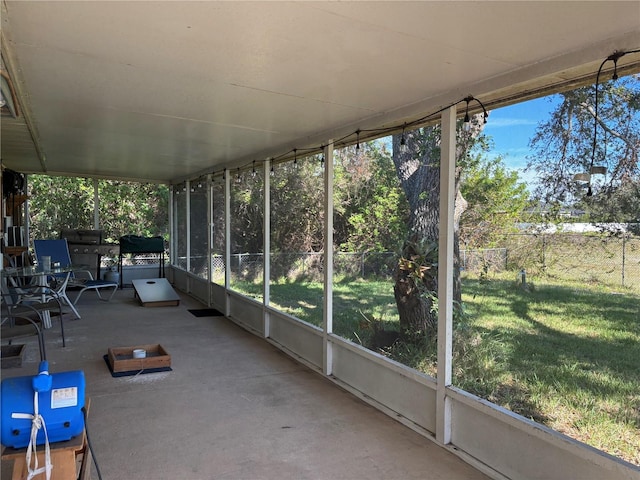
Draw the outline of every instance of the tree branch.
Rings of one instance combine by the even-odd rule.
[[[600,117],[596,117],[595,109],[590,105],[582,101],[579,105],[595,119],[598,123],[606,132],[615,137],[619,139],[623,142],[634,152],[634,156],[638,155],[637,154],[639,145],[633,142],[620,133],[610,128]]]

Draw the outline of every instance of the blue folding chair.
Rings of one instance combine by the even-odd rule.
[[[74,270],[69,274],[65,273],[60,275],[52,274],[58,281],[59,285],[56,289],[57,295],[65,301],[79,318],[81,318],[74,306],[84,291],[89,290],[94,290],[99,299],[108,301],[112,298],[118,287],[118,283],[104,280],[94,279],[89,270]],[[34,240],[34,249],[39,266],[43,263],[42,257],[47,256],[51,257],[51,265],[57,264],[61,267],[68,267],[72,265],[71,259],[66,239],[56,239],[54,240]],[[72,303],[67,296],[66,291],[67,286],[75,287],[79,287],[80,291]],[[101,296],[100,289],[112,289],[110,296],[105,299]]]

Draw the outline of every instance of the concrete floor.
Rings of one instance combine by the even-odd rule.
[[[62,349],[58,321],[54,319],[54,328],[47,331],[47,352],[52,373],[80,369],[85,371],[90,400],[89,431],[103,479],[398,479],[482,479],[486,477],[451,453],[371,407],[281,352],[267,342],[249,333],[222,317],[194,317],[187,309],[205,307],[184,294],[179,307],[144,308],[138,305],[131,289],[123,289],[109,302],[99,302],[91,292],[85,292],[78,305],[82,320],[65,320],[67,347]],[[161,343],[172,356],[172,371],[113,379],[102,358],[110,347]],[[27,358],[22,367],[1,370],[3,378],[37,373],[38,357],[35,338],[21,343],[28,343]],[[2,478],[10,478],[10,461],[2,463]]]

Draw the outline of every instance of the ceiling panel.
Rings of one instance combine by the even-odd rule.
[[[2,5],[2,56],[14,81],[25,116],[2,123],[2,163],[17,171],[134,179],[167,182],[279,155],[296,148],[314,147],[362,128],[389,127],[423,116],[471,94],[491,106],[514,101],[594,74],[601,61],[615,50],[640,48],[640,2],[587,1],[547,2],[357,2],[101,2],[35,2],[5,1]],[[639,71],[640,57],[628,55],[619,62],[630,71]]]

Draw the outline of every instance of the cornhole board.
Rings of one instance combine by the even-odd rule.
[[[164,278],[153,278],[151,279],[138,279],[132,280],[134,290],[134,294],[139,300],[142,306],[148,307],[179,306],[180,298],[168,281]]]

